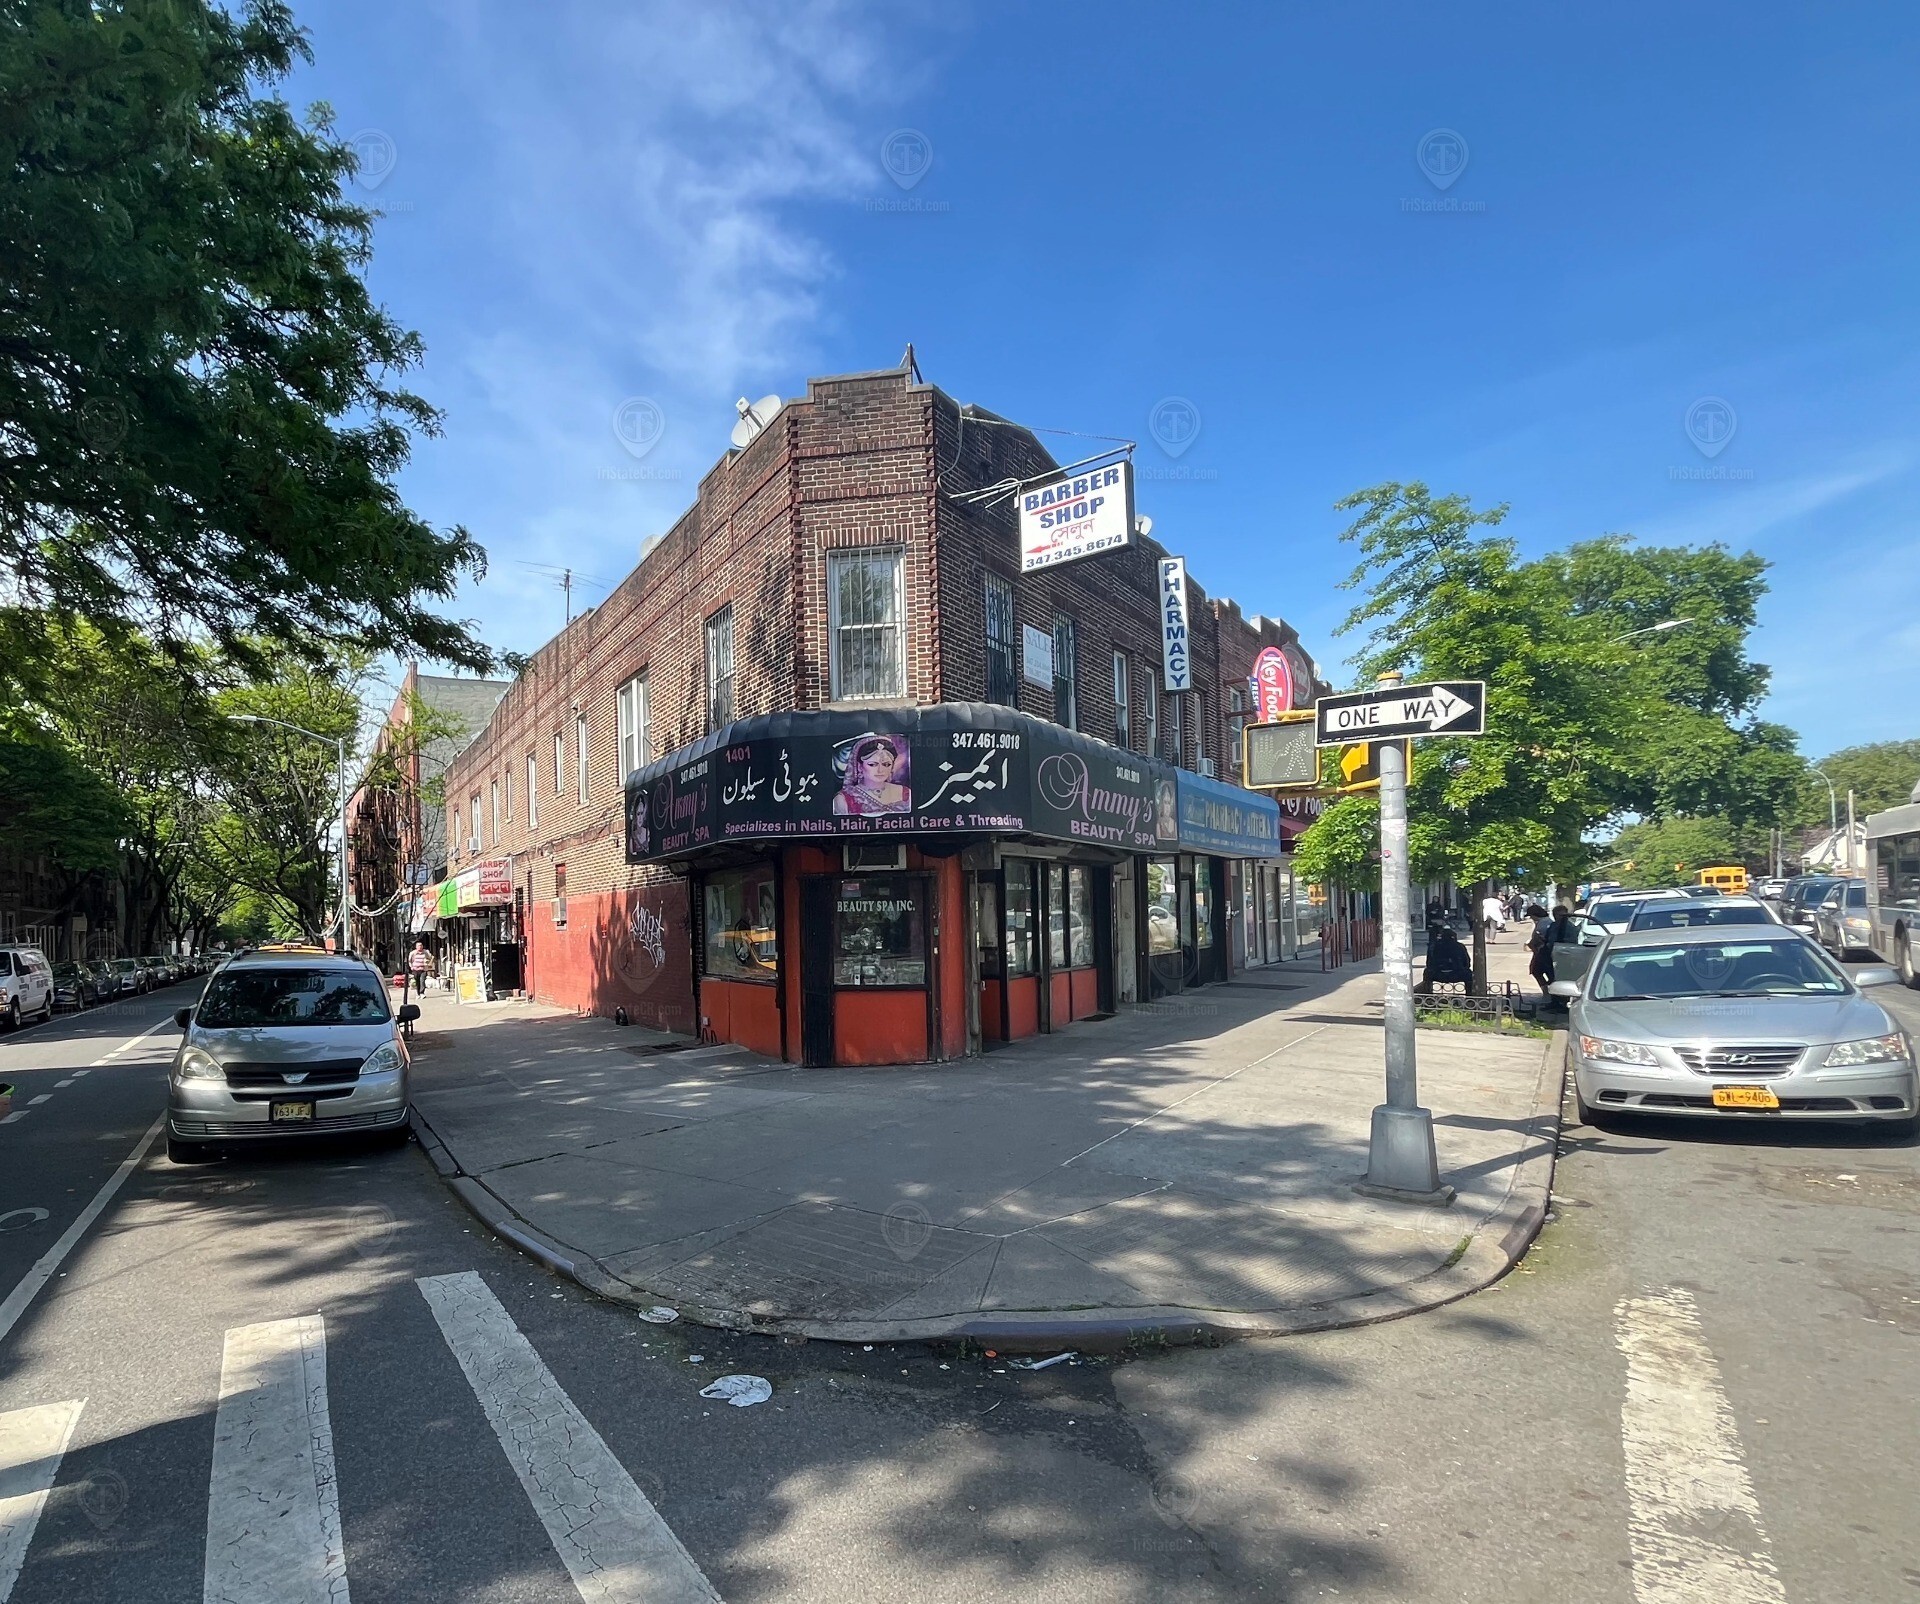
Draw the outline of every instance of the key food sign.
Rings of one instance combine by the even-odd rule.
[[[1019,494],[1018,519],[1023,574],[1131,545],[1135,524],[1132,462],[1122,461],[1078,472],[1047,484],[1025,488]]]
[[[1317,746],[1338,746],[1396,738],[1437,735],[1468,736],[1484,735],[1486,694],[1485,682],[1435,682],[1419,685],[1397,686],[1320,698],[1315,704]]]

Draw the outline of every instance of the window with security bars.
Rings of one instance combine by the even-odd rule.
[[[1017,706],[1016,629],[1013,584],[1001,575],[988,572],[985,581],[986,701],[1007,706]]]
[[[828,560],[829,626],[832,644],[831,693],[834,700],[891,698],[905,696],[903,554],[900,550],[862,550],[831,553]]]
[[[1073,621],[1065,616],[1056,616],[1053,628],[1053,685],[1056,722],[1069,729],[1077,728],[1077,679],[1075,669],[1075,633]]]
[[[732,722],[734,716],[735,692],[733,610],[730,604],[707,620],[706,643],[708,696],[708,729],[713,732]]]

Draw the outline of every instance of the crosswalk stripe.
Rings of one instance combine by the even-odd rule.
[[[206,1538],[204,1604],[349,1604],[326,1385],[325,1326],[319,1315],[233,1328],[226,1333],[216,1419]]]
[[[417,1283],[514,1470],[585,1604],[719,1604],[719,1595],[669,1527],[562,1388],[477,1272],[422,1278]]]
[[[1785,1604],[1786,1595],[1774,1563],[1753,1484],[1745,1466],[1735,1420],[1692,1296],[1682,1288],[1620,1301],[1616,1338],[1629,1366],[1622,1413],[1633,1586],[1638,1604]]]
[[[11,1596],[49,1492],[84,1405],[84,1400],[73,1400],[0,1414],[0,1604]]]

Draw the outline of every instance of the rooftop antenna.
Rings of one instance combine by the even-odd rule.
[[[767,426],[783,405],[781,397],[776,393],[764,396],[758,401],[750,404],[744,396],[736,400],[736,411],[739,417],[729,436],[735,449],[745,449]]]

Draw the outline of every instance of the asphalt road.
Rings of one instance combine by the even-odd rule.
[[[415,1149],[318,1148],[180,1169],[149,1152],[0,1343],[0,1577],[0,1602],[345,1599],[360,1601],[783,1600],[1538,1599],[1724,1604],[1920,1596],[1915,1342],[1920,1338],[1920,1144],[1828,1130],[1674,1123],[1566,1132],[1556,1217],[1515,1275],[1452,1308],[1359,1331],[1023,1372],[977,1355],[800,1345],[649,1325],[542,1273],[473,1224]],[[191,994],[185,989],[0,1040],[0,1069],[28,1116],[0,1130],[0,1298],[10,1294],[136,1148],[162,1107],[170,1031],[140,1036]],[[742,1410],[699,1397],[699,1386],[729,1371],[768,1377],[772,1401]],[[8,1537],[52,1481],[11,1585]],[[1879,992],[1919,1033],[1920,994]]]

